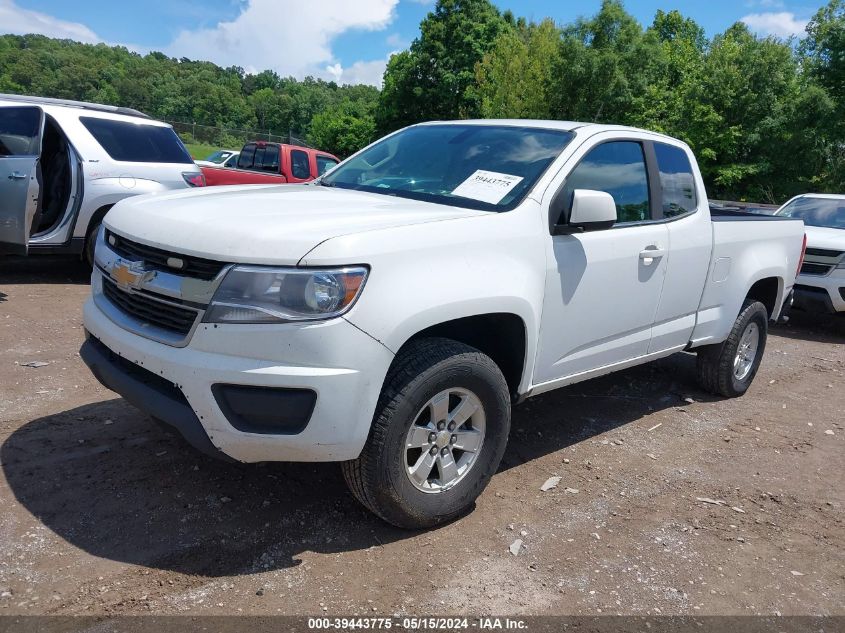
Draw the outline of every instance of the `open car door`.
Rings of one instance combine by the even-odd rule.
[[[38,106],[0,105],[0,254],[26,254],[33,223],[37,211],[40,192],[39,164],[42,132],[44,124],[44,113]]]

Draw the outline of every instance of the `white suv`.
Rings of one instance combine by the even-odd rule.
[[[120,200],[140,194],[205,185],[204,177],[172,127],[128,108],[35,97],[0,94],[0,254],[53,253],[82,253],[91,263],[97,230],[107,211]]]

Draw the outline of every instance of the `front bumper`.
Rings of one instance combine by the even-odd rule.
[[[796,280],[794,302],[794,307],[808,311],[832,313],[845,312],[845,269],[837,269],[825,276],[800,274]]]
[[[206,453],[245,462],[274,461],[342,461],[357,457],[366,441],[381,387],[393,354],[379,342],[341,318],[319,323],[270,325],[227,325],[199,324],[186,347],[175,347],[143,337],[119,327],[89,298],[84,307],[84,327],[99,343],[87,341],[80,353],[102,383],[145,412],[177,428],[195,446]],[[304,429],[294,434],[254,433],[236,429],[221,408],[212,388],[221,384],[314,391],[317,397]],[[146,370],[156,381],[142,380]],[[133,367],[143,368],[140,375]]]

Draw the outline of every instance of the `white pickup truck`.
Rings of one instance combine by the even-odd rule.
[[[451,520],[468,510],[498,468],[508,437],[512,404],[553,389],[683,351],[697,351],[701,383],[707,390],[730,397],[744,394],[756,374],[765,348],[768,321],[777,318],[791,291],[802,254],[803,222],[763,216],[711,217],[702,179],[690,148],[675,139],[638,129],[566,122],[504,120],[420,124],[401,130],[369,146],[309,185],[232,187],[150,195],[121,201],[106,216],[96,249],[91,298],[84,307],[86,339],[80,354],[100,381],[148,414],[176,427],[193,445],[210,454],[240,461],[339,461],[352,493],[378,516],[400,527],[419,528]]]

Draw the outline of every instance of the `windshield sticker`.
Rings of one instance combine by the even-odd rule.
[[[520,177],[501,173],[482,170],[477,170],[468,178],[452,191],[453,195],[493,204],[497,204],[518,184],[524,179]]]

